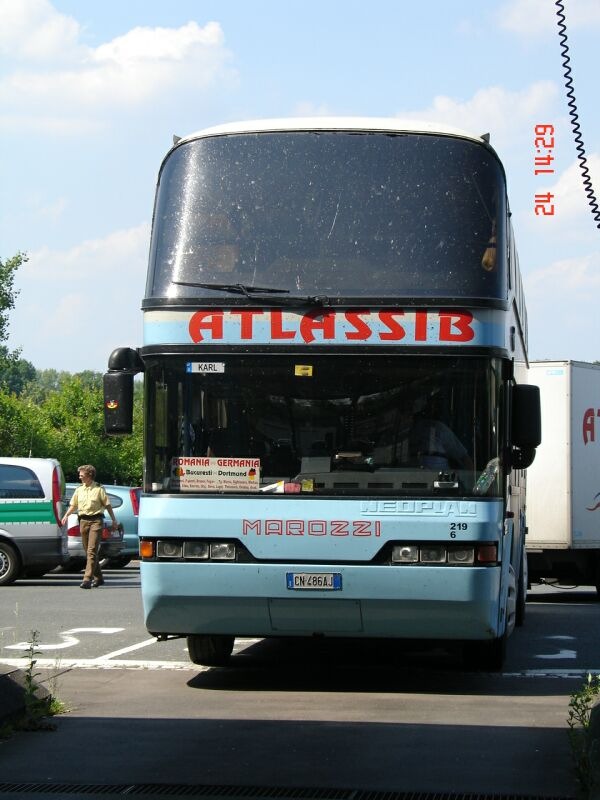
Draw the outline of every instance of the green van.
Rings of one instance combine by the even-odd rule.
[[[18,458],[0,457],[0,587],[13,582],[21,576],[38,577],[63,563],[67,558],[67,535],[61,524],[65,483],[61,465],[57,460],[48,458]]]

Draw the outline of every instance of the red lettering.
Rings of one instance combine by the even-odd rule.
[[[369,310],[360,310],[345,312],[345,316],[348,322],[355,328],[355,332],[349,332],[345,335],[348,340],[365,340],[370,338],[372,332],[370,327],[365,321],[361,319],[360,314],[369,314]]]
[[[191,338],[194,343],[198,343],[204,340],[202,331],[209,331],[211,340],[223,339],[223,311],[199,311],[194,313],[190,319],[188,327],[189,333]]]
[[[327,522],[320,520],[312,520],[308,522],[308,534],[315,536],[323,536],[327,535]]]
[[[466,342],[472,340],[475,334],[471,326],[473,315],[467,311],[440,311],[439,316],[440,320],[439,325],[439,337],[440,341]]]
[[[349,526],[348,521],[332,520],[331,523],[331,536],[348,536],[349,532],[348,528]]]
[[[240,335],[241,339],[248,340],[253,338],[253,321],[254,315],[262,315],[264,311],[256,309],[245,309],[241,310],[233,309],[229,312],[233,315],[240,315]]]
[[[372,534],[370,521],[353,521],[353,536],[371,536]]]
[[[404,311],[381,311],[378,315],[381,322],[388,328],[389,332],[387,333],[383,332],[378,335],[381,341],[400,341],[406,336],[405,331],[401,324],[394,318],[397,316],[404,316]]]
[[[314,331],[322,331],[324,340],[330,340],[335,338],[335,312],[329,312],[315,311],[304,315],[300,324],[300,332],[303,339],[306,343],[310,343],[315,340]]]
[[[304,535],[304,524],[303,520],[287,520],[286,523],[286,535],[300,536]]]
[[[275,340],[295,339],[296,331],[284,330],[283,327],[283,317],[282,319],[283,312],[280,310],[273,310],[271,313],[271,338]]]
[[[417,310],[415,313],[415,333],[414,337],[415,341],[427,341],[427,323],[428,319],[426,310]]]
[[[253,533],[260,537],[264,525],[264,535],[283,535],[284,531],[286,536],[303,536],[307,533],[312,536],[327,536],[346,537],[351,535],[356,537],[365,536],[372,536],[379,537],[381,533],[381,524],[379,520],[374,521],[366,520],[333,520],[328,522],[324,520],[310,520],[306,521],[297,519],[285,520],[272,519],[262,521],[243,519],[242,524],[242,531],[244,536]]]
[[[282,520],[265,520],[265,535],[283,535],[283,527]]]
[[[257,535],[261,535],[261,520],[252,521],[244,519],[242,529],[243,535],[247,535],[249,532],[253,532]]]
[[[595,412],[594,408],[588,408],[584,413],[582,431],[584,444],[591,442],[595,442]],[[599,414],[600,416],[600,409]]]

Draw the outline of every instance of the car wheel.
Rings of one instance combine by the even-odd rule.
[[[0,540],[0,587],[14,582],[19,575],[20,567],[20,561],[18,553],[14,547],[6,542]]]
[[[188,651],[191,661],[195,664],[207,666],[226,666],[233,649],[235,639],[233,636],[223,635],[189,635],[187,639]]]

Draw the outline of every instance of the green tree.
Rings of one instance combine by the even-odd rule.
[[[13,393],[19,397],[30,383],[36,379],[36,371],[33,365],[28,361],[19,357],[17,353],[10,353],[5,345],[0,345],[0,388],[9,393]]]
[[[16,297],[18,293],[14,288],[15,273],[22,264],[27,261],[27,256],[20,252],[8,260],[0,260],[0,389],[10,392],[20,393],[28,379],[26,373],[31,365],[20,359],[20,349],[10,353],[7,347],[3,343],[8,339],[9,312],[14,308]]]
[[[4,342],[7,338],[8,334],[8,314],[14,307],[16,297],[18,293],[14,288],[14,279],[17,269],[29,259],[26,254],[19,252],[10,259],[4,261],[0,258],[0,342]]]
[[[104,429],[102,377],[100,373],[86,373],[60,379],[60,391],[49,392],[45,400],[38,406],[44,437],[54,456],[60,460],[67,480],[77,480],[77,469],[80,464],[93,463],[97,470],[99,479],[104,483],[140,484],[141,480],[142,463],[141,396],[136,401],[136,434],[130,437],[110,437],[105,434]]]
[[[52,455],[45,437],[38,410],[33,404],[29,404],[13,395],[0,390],[0,454],[15,457],[26,457],[30,455],[46,457]]]

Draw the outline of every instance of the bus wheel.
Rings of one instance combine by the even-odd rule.
[[[189,657],[194,664],[209,666],[223,666],[227,665],[234,646],[234,637],[226,635],[191,635],[187,637],[187,642]]]
[[[503,636],[490,640],[468,641],[464,643],[464,657],[466,665],[475,669],[485,671],[497,672],[502,670],[504,664],[506,653],[506,646],[507,638],[505,633]]]
[[[19,557],[15,548],[6,542],[0,540],[0,586],[7,585],[15,581],[18,576],[20,569],[20,564]]]

